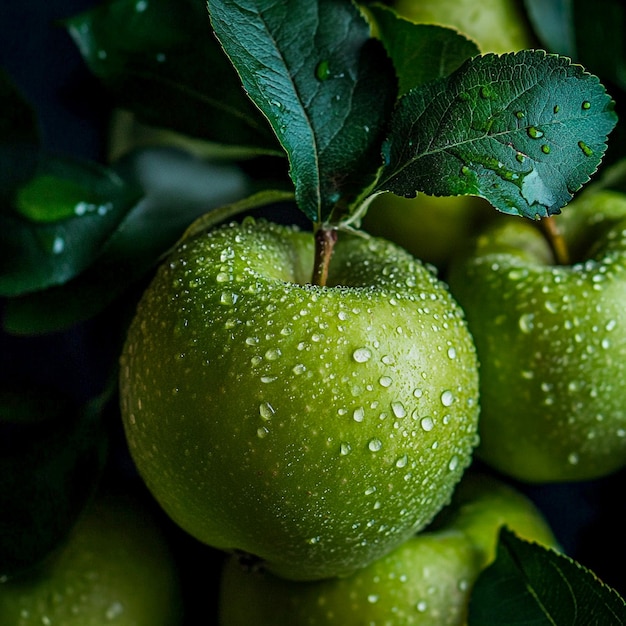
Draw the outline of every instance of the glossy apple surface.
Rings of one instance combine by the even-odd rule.
[[[66,544],[39,568],[0,584],[0,623],[7,626],[39,626],[43,625],[82,626],[102,626],[109,623],[118,626],[174,626],[182,622],[181,593],[177,571],[168,544],[153,518],[138,500],[126,494],[105,494],[90,504],[74,528]]]
[[[289,624],[293,626],[318,626],[332,624],[355,626],[363,624],[417,626],[463,626],[466,622],[468,601],[475,578],[494,558],[499,528],[505,525],[526,539],[536,541],[550,547],[556,547],[556,540],[541,514],[529,500],[505,484],[482,475],[466,474],[456,492],[452,502],[435,521],[434,526],[408,540],[389,554],[347,578],[301,583],[283,580],[266,572],[246,570],[234,556],[226,564],[222,579],[220,608],[221,626],[229,626]]]
[[[475,350],[462,314],[445,285],[410,255],[385,240],[351,235],[340,236],[332,261],[328,287],[312,286],[313,236],[292,228],[247,220],[190,238],[162,265],[140,304],[128,336],[121,363],[122,412],[131,453],[149,488],[172,518],[198,540],[223,550],[236,550],[253,555],[278,574],[295,579],[314,579],[347,574],[384,554],[426,525],[447,501],[470,460],[476,442],[478,381]]]
[[[507,218],[479,238],[470,252],[453,265],[449,278],[452,290],[465,309],[481,363],[480,457],[501,471],[525,481],[542,482],[591,479],[609,474],[626,464],[626,199],[621,193],[607,192],[589,194],[565,208],[562,215],[555,218],[574,257],[571,264],[558,266],[542,233],[534,225],[519,218]]]

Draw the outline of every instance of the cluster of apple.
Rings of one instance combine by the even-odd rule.
[[[460,626],[467,623],[472,590],[481,572],[495,559],[499,533],[504,526],[526,539],[559,550],[558,541],[537,507],[509,484],[508,478],[534,483],[586,480],[605,476],[626,466],[626,310],[626,196],[598,185],[579,196],[555,222],[559,232],[548,239],[533,222],[497,214],[477,197],[406,199],[384,194],[375,200],[362,225],[369,234],[345,228],[311,232],[250,217],[216,227],[211,217],[194,223],[160,266],[138,305],[120,360],[121,416],[130,453],[146,487],[170,519],[191,538],[224,554],[218,611],[222,626],[301,624]],[[108,495],[92,503],[44,577],[0,583],[0,622],[10,624],[84,624],[91,613],[111,624],[171,625],[180,622],[183,602],[171,551],[137,500]],[[482,51],[502,52],[530,47],[528,36],[512,2],[491,1],[478,13],[459,1],[416,2],[398,1],[396,9],[417,22],[447,23],[478,40]],[[128,581],[146,580],[139,594]],[[315,70],[321,82],[328,68],[321,64]],[[476,457],[484,463],[482,471],[471,465]],[[68,581],[61,593],[58,579]]]
[[[625,345],[618,332],[626,320],[618,305],[624,229],[621,197],[604,192],[585,200],[562,221],[564,239],[576,258],[565,268],[535,226],[502,216],[477,241],[475,251],[449,261],[449,288],[430,269],[391,241],[341,232],[323,286],[309,284],[318,260],[310,233],[250,218],[212,230],[193,229],[162,266],[142,299],[129,332],[121,363],[122,415],[131,452],[146,485],[170,517],[199,541],[231,553],[222,582],[220,614],[223,625],[264,624],[464,624],[472,586],[480,571],[493,559],[498,530],[504,525],[533,540],[555,548],[557,542],[536,508],[507,485],[468,470],[474,452],[498,471],[528,481],[577,480],[605,475],[625,464],[626,453],[622,407]]]

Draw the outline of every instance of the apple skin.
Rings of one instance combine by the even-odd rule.
[[[354,626],[363,624],[417,626],[462,626],[466,624],[468,602],[472,587],[479,573],[494,559],[499,529],[505,524],[522,537],[556,549],[557,543],[551,530],[537,508],[525,497],[507,485],[491,477],[473,473],[471,469],[461,481],[450,506],[445,508],[432,526],[411,538],[390,553],[349,577],[308,583],[286,581],[267,572],[245,569],[234,556],[228,560],[223,571],[220,593],[220,626],[231,626],[289,624],[293,626],[313,626],[335,624]]]
[[[506,218],[479,237],[469,251],[453,263],[448,277],[452,291],[465,310],[481,364],[481,404],[479,457],[498,470],[525,482],[549,482],[587,480],[607,475],[626,465],[626,195],[607,191],[588,194],[571,204],[556,219],[574,256],[572,265],[556,265],[544,237],[534,225],[519,218]]]
[[[446,287],[424,265],[388,241],[342,233],[336,246],[326,288],[306,284],[313,267],[313,236],[293,228],[248,219],[186,240],[161,267],[141,300],[123,351],[120,378],[122,414],[131,453],[146,484],[173,520],[197,539],[216,548],[252,554],[280,576],[304,580],[346,575],[383,555],[425,526],[448,500],[469,462],[477,441],[478,385],[475,349],[461,311]]]
[[[44,624],[70,626],[101,626],[108,623],[118,626],[172,626],[182,621],[182,596],[176,564],[166,539],[149,510],[135,494],[115,492],[100,493],[87,507],[73,529],[66,543],[38,568],[0,584],[0,623],[9,626],[40,626]]]
[[[482,53],[493,52],[497,54],[516,51],[533,47],[533,41],[524,14],[515,0],[483,0],[479,2],[472,0],[396,0],[393,5],[398,14],[417,23],[437,24],[458,30],[475,41]]]

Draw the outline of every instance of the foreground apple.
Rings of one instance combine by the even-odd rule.
[[[525,481],[582,480],[605,476],[626,464],[626,197],[616,192],[591,192],[570,205],[557,219],[574,260],[570,265],[557,265],[546,240],[533,224],[514,218],[505,219],[478,239],[472,250],[453,264],[449,278],[452,290],[465,309],[481,364],[481,444],[478,451],[483,459],[501,471]]]
[[[529,500],[503,483],[481,475],[466,474],[456,491],[452,502],[435,521],[436,525],[413,537],[386,556],[347,578],[307,583],[287,581],[262,571],[246,569],[234,556],[226,563],[222,579],[220,605],[220,622],[222,626],[233,626],[289,624],[293,626],[338,624],[349,626],[365,624],[419,626],[463,626],[466,622],[468,602],[473,584],[480,571],[494,559],[499,528],[505,525],[526,539],[536,541],[550,547],[556,547],[555,538],[542,516]]]
[[[74,528],[66,544],[38,569],[0,584],[0,624],[8,626],[101,626],[106,623],[121,626],[173,626],[180,623],[182,616],[181,592],[175,564],[165,539],[152,517],[136,496],[109,493],[100,495],[86,510]]]
[[[430,521],[448,499],[467,466],[476,443],[478,382],[475,350],[461,311],[445,286],[409,254],[383,240],[345,234],[336,245],[327,287],[307,285],[313,266],[312,234],[249,219],[186,240],[162,266],[143,298],[129,332],[121,363],[121,395],[123,419],[132,455],[149,488],[172,518],[194,537],[217,548],[249,553],[280,575],[295,579],[314,579],[348,574],[388,552]]]

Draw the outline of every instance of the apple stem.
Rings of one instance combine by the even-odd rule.
[[[570,256],[569,251],[561,230],[553,216],[541,220],[544,234],[551,247],[557,264],[562,265],[570,265]]]
[[[325,286],[327,282],[330,262],[337,239],[337,230],[333,228],[329,228],[319,227],[315,233],[315,255],[312,280],[312,284],[320,286]]]

